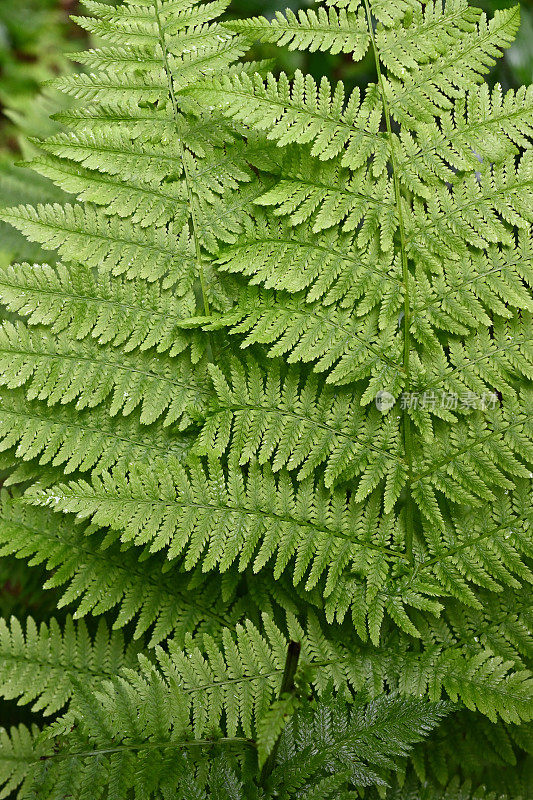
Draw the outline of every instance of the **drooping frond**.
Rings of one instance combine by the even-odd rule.
[[[31,567],[44,563],[49,573],[44,589],[62,588],[58,607],[74,607],[74,617],[79,619],[88,615],[101,615],[115,610],[114,629],[121,629],[135,619],[134,639],[139,639],[150,629],[148,645],[152,647],[172,633],[177,643],[183,643],[190,632],[206,632],[218,637],[221,626],[233,626],[243,612],[240,602],[222,604],[220,581],[198,575],[165,574],[163,561],[155,556],[139,562],[137,552],[106,544],[105,540],[68,518],[62,520],[48,511],[31,507],[9,497],[4,489],[0,514],[0,555],[27,559]]]

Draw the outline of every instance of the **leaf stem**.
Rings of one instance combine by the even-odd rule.
[[[191,230],[194,245],[205,315],[210,317],[211,313],[207,290],[207,286],[203,266],[203,259],[198,231],[198,222],[196,216],[194,194],[192,190],[191,182],[186,163],[185,150],[181,137],[178,136],[178,151],[181,158],[190,214]],[[174,121],[179,135],[178,118],[178,108],[168,58],[168,53],[165,42],[165,35],[159,12],[159,0],[154,0],[155,15],[157,23],[165,73],[167,78],[169,96],[171,101]]]
[[[295,689],[295,678],[298,666],[301,650],[301,644],[291,640],[289,643],[282,681],[279,694],[280,699],[287,694],[293,693]],[[281,736],[281,734],[277,740],[261,771],[260,782],[262,785],[272,771],[274,767]]]
[[[85,758],[113,754],[128,751],[140,751],[154,749],[181,748],[210,747],[219,744],[230,746],[233,745],[244,745],[255,747],[255,741],[241,737],[222,737],[217,739],[196,739],[160,742],[145,742],[126,744],[82,751],[62,753],[52,753],[38,757],[40,761],[46,761],[51,759],[58,760],[63,760],[71,758]]]
[[[387,99],[380,61],[379,52],[374,32],[372,16],[369,0],[364,0],[367,22],[372,45],[380,93],[381,95],[390,149],[390,159],[395,197],[398,214],[402,268],[402,280],[404,287],[404,344],[403,365],[407,391],[410,392],[411,385],[410,376],[410,358],[411,342],[410,338],[411,316],[411,305],[409,289],[409,281],[410,275],[408,265],[405,225],[402,206],[402,196],[395,153],[390,111]],[[410,563],[414,563],[413,545],[414,531],[414,518],[412,492],[411,488],[413,480],[413,445],[410,415],[406,406],[403,410],[403,423],[405,454],[408,474],[407,491],[405,506],[405,519],[406,555]]]

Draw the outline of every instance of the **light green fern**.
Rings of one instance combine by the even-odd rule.
[[[226,0],[132,0],[116,5],[86,1],[89,17],[75,19],[96,41],[79,59],[83,72],[60,76],[55,84],[73,103],[55,116],[65,129],[36,144],[30,167],[57,187],[58,195],[32,205],[30,192],[0,215],[36,245],[22,264],[0,264],[0,296],[7,316],[0,329],[0,439],[4,485],[0,518],[0,552],[39,567],[58,604],[58,621],[0,623],[0,693],[54,717],[40,732],[21,726],[0,735],[2,797],[20,787],[20,800],[189,798],[220,800],[374,798],[466,800],[522,791],[527,784],[532,698],[531,573],[531,340],[533,96],[530,87],[508,92],[482,82],[519,27],[518,8],[498,11],[492,20],[463,0],[342,0],[266,18],[229,21]],[[298,72],[292,77],[242,58],[254,42],[370,59],[376,80],[354,91]],[[469,750],[477,736],[502,757],[476,769]],[[422,742],[453,705],[454,714],[434,739]],[[504,770],[521,762],[514,781]]]

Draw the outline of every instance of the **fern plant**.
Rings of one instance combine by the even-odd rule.
[[[36,725],[2,733],[0,758],[4,797],[17,790],[21,798],[321,798],[382,797],[467,798],[528,791],[533,698],[531,616],[531,351],[533,91],[488,89],[483,78],[518,30],[519,9],[498,12],[492,21],[462,0],[428,4],[413,0],[332,0],[316,10],[234,22],[225,21],[226,0],[132,0],[116,7],[87,0],[88,17],[75,19],[102,44],[77,58],[87,69],[55,82],[75,102],[57,117],[68,130],[41,141],[31,167],[69,196],[64,202],[10,207],[1,217],[51,254],[43,263],[23,263],[1,268],[0,295],[9,316],[0,328],[1,442],[6,477],[1,506],[0,551],[46,569],[68,621],[44,625],[14,620],[0,629],[2,697],[32,704]],[[377,80],[347,96],[341,84],[270,72],[273,64],[248,62],[244,55],[255,41],[373,58]],[[501,759],[454,761],[451,773],[441,765],[461,730],[465,751],[477,725]],[[507,767],[519,763],[513,783]]]

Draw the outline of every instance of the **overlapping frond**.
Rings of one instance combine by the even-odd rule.
[[[268,131],[268,138],[275,141],[281,146],[287,144],[312,144],[311,154],[327,161],[342,152],[342,164],[353,169],[359,168],[372,156],[374,160],[374,172],[379,175],[383,170],[389,154],[389,146],[386,136],[379,131],[383,113],[376,87],[371,85],[363,100],[356,88],[347,102],[344,86],[339,82],[334,91],[325,77],[318,86],[313,78],[298,71],[292,83],[283,72],[278,80],[270,73],[265,83],[259,74],[253,77],[243,74],[213,78],[212,84],[200,89],[198,95],[208,103],[216,103],[221,112],[253,128]]]
[[[491,21],[464,0],[332,0],[323,8],[221,25],[226,0],[130,0],[118,6],[88,1],[92,19],[77,19],[99,42],[81,58],[87,72],[60,78],[57,85],[78,102],[59,116],[71,128],[40,144],[33,167],[58,187],[57,195],[34,207],[24,194],[1,216],[39,245],[38,262],[0,268],[0,297],[10,317],[0,329],[0,437],[7,487],[0,512],[0,555],[40,565],[74,617],[104,615],[133,639],[150,637],[139,663],[102,624],[93,641],[82,622],[41,626],[0,623],[0,691],[53,715],[70,700],[69,712],[48,729],[49,744],[33,746],[25,728],[0,742],[1,777],[10,788],[26,779],[22,797],[163,800],[243,800],[250,786],[259,797],[349,798],[355,789],[369,800],[397,761],[444,713],[418,698],[448,699],[494,722],[494,741],[513,749],[500,732],[533,719],[531,609],[531,401],[526,386],[533,374],[530,342],[533,220],[532,92],[481,87],[482,78],[516,33],[519,9],[499,11]],[[351,93],[323,78],[266,74],[264,65],[236,64],[252,41],[373,58],[377,81]],[[419,755],[407,771],[402,797],[471,798],[469,786],[433,787],[449,778]],[[287,652],[301,647],[298,679],[287,689]]]
[[[20,705],[31,703],[33,711],[41,711],[47,716],[63,708],[72,696],[74,682],[80,680],[93,690],[106,679],[111,678],[120,668],[133,666],[137,660],[135,650],[132,646],[125,651],[122,633],[110,633],[102,621],[95,636],[91,638],[83,621],[75,623],[68,616],[63,632],[56,620],[37,626],[31,617],[27,620],[25,632],[17,619],[13,618],[9,624],[0,619],[0,650],[1,654],[0,691],[2,697],[9,699],[17,698]]]
[[[518,30],[520,15],[519,6],[497,12],[490,21],[477,9],[468,5],[467,0],[457,0],[443,6],[439,3],[430,3],[422,12],[422,4],[416,4],[417,15],[413,15],[413,23],[403,29],[398,36],[387,30],[376,36],[379,57],[387,70],[386,93],[391,115],[402,125],[408,128],[420,120],[428,122],[442,111],[450,108],[451,100],[481,81],[505,48],[510,46]]]
[[[117,797],[117,778],[131,790],[135,798],[159,790],[165,798],[178,789],[178,798],[186,788],[195,792],[190,796],[201,797],[197,790],[207,781],[211,790],[209,796],[241,798],[244,786],[230,768],[233,764],[229,753],[214,760],[220,772],[217,780],[206,766],[202,748],[225,746],[251,757],[252,742],[242,737],[190,739],[185,696],[170,678],[146,664],[140,674],[129,673],[109,682],[94,696],[80,685],[72,716],[78,723],[72,746],[60,748],[57,759],[50,750],[44,757],[47,766],[34,772],[31,787],[42,796],[48,797],[52,781],[62,786],[69,782],[77,792],[84,792],[90,784],[93,796]],[[334,787],[343,789],[386,784],[386,776],[400,768],[402,759],[416,743],[423,740],[448,711],[445,704],[429,704],[423,700],[403,699],[391,696],[366,704],[360,702],[347,712],[344,703],[331,695],[295,714],[285,729],[275,760],[275,769],[268,778],[269,790],[288,800],[301,788],[329,790]],[[194,764],[204,768],[203,780],[196,784],[194,777]],[[231,773],[233,792],[226,794]],[[252,775],[248,775],[248,789],[254,782]],[[316,739],[323,745],[317,751]]]
[[[11,727],[9,731],[4,728],[0,728],[0,796],[3,800],[10,797],[19,787],[27,777],[31,769],[46,750],[46,746],[39,743],[39,730],[35,724],[29,728],[23,724]]]
[[[313,374],[304,379],[296,366],[284,374],[276,361],[264,370],[252,358],[244,365],[234,359],[229,378],[216,366],[209,367],[218,400],[207,417],[194,449],[200,454],[214,453],[220,455],[229,450],[243,465],[256,458],[259,464],[271,463],[275,473],[284,467],[297,471],[298,480],[303,480],[314,473],[321,464],[325,465],[324,481],[328,487],[342,479],[352,478],[363,473],[371,464],[376,473],[387,477],[386,496],[393,492],[391,486],[399,481],[405,470],[400,444],[398,419],[391,417],[384,419],[377,409],[368,417],[359,403],[359,398],[350,390],[334,390],[324,385]]]
[[[182,643],[191,631],[209,633],[217,637],[221,627],[234,625],[242,613],[242,604],[233,601],[223,602],[220,581],[194,574],[165,574],[164,561],[154,556],[139,563],[138,552],[124,550],[66,517],[63,521],[49,511],[31,507],[17,499],[11,499],[4,490],[1,509],[0,555],[27,559],[31,567],[44,563],[49,573],[44,589],[62,588],[57,607],[71,607],[75,618],[116,612],[112,627],[119,630],[134,620],[133,639],[138,639],[150,630],[148,645],[152,647],[172,634],[178,643]]]
[[[402,553],[387,546],[396,539],[394,517],[385,518],[380,542],[370,535],[370,519],[365,518],[364,509],[342,489],[332,494],[309,478],[295,488],[288,473],[283,470],[274,476],[271,469],[252,463],[246,477],[236,465],[230,465],[226,478],[219,461],[211,460],[207,471],[200,461],[185,467],[170,457],[148,466],[132,465],[128,474],[118,469],[94,478],[92,482],[76,481],[46,489],[29,489],[27,496],[34,503],[68,513],[76,513],[79,518],[90,518],[98,526],[110,526],[124,542],[149,545],[152,552],[166,548],[169,559],[183,555],[185,567],[189,570],[200,561],[204,571],[216,568],[224,573],[235,561],[241,570],[251,563],[256,573],[273,559],[275,575],[280,576],[290,564],[295,585],[305,577],[307,589],[314,588],[325,571],[329,576],[328,582],[332,584],[349,560],[366,563],[374,551],[376,559],[402,559]]]
[[[11,311],[27,318],[30,325],[45,325],[55,334],[71,328],[76,331],[75,340],[82,340],[90,336],[101,344],[110,343],[128,353],[138,347],[143,350],[153,349],[174,356],[191,346],[194,352],[193,357],[198,358],[202,351],[201,343],[190,333],[185,334],[180,322],[194,314],[195,302],[193,293],[189,291],[182,297],[153,283],[142,280],[114,280],[102,269],[97,274],[86,264],[48,266],[36,264],[18,264],[3,268],[0,273],[0,296],[4,305]]]
[[[2,371],[1,383],[9,388],[17,388],[25,383],[27,400],[46,400],[48,405],[65,404],[75,400],[77,410],[96,407],[110,396],[109,414],[113,416],[121,412],[125,417],[140,405],[142,424],[149,424],[165,413],[165,422],[168,426],[179,419],[184,427],[203,405],[202,398],[205,391],[202,374],[198,375],[188,356],[182,354],[178,361],[165,357],[154,358],[145,354],[123,354],[111,346],[102,348],[87,339],[83,341],[72,340],[68,333],[54,335],[42,330],[33,330],[20,323],[5,322],[0,329],[0,363]]]

